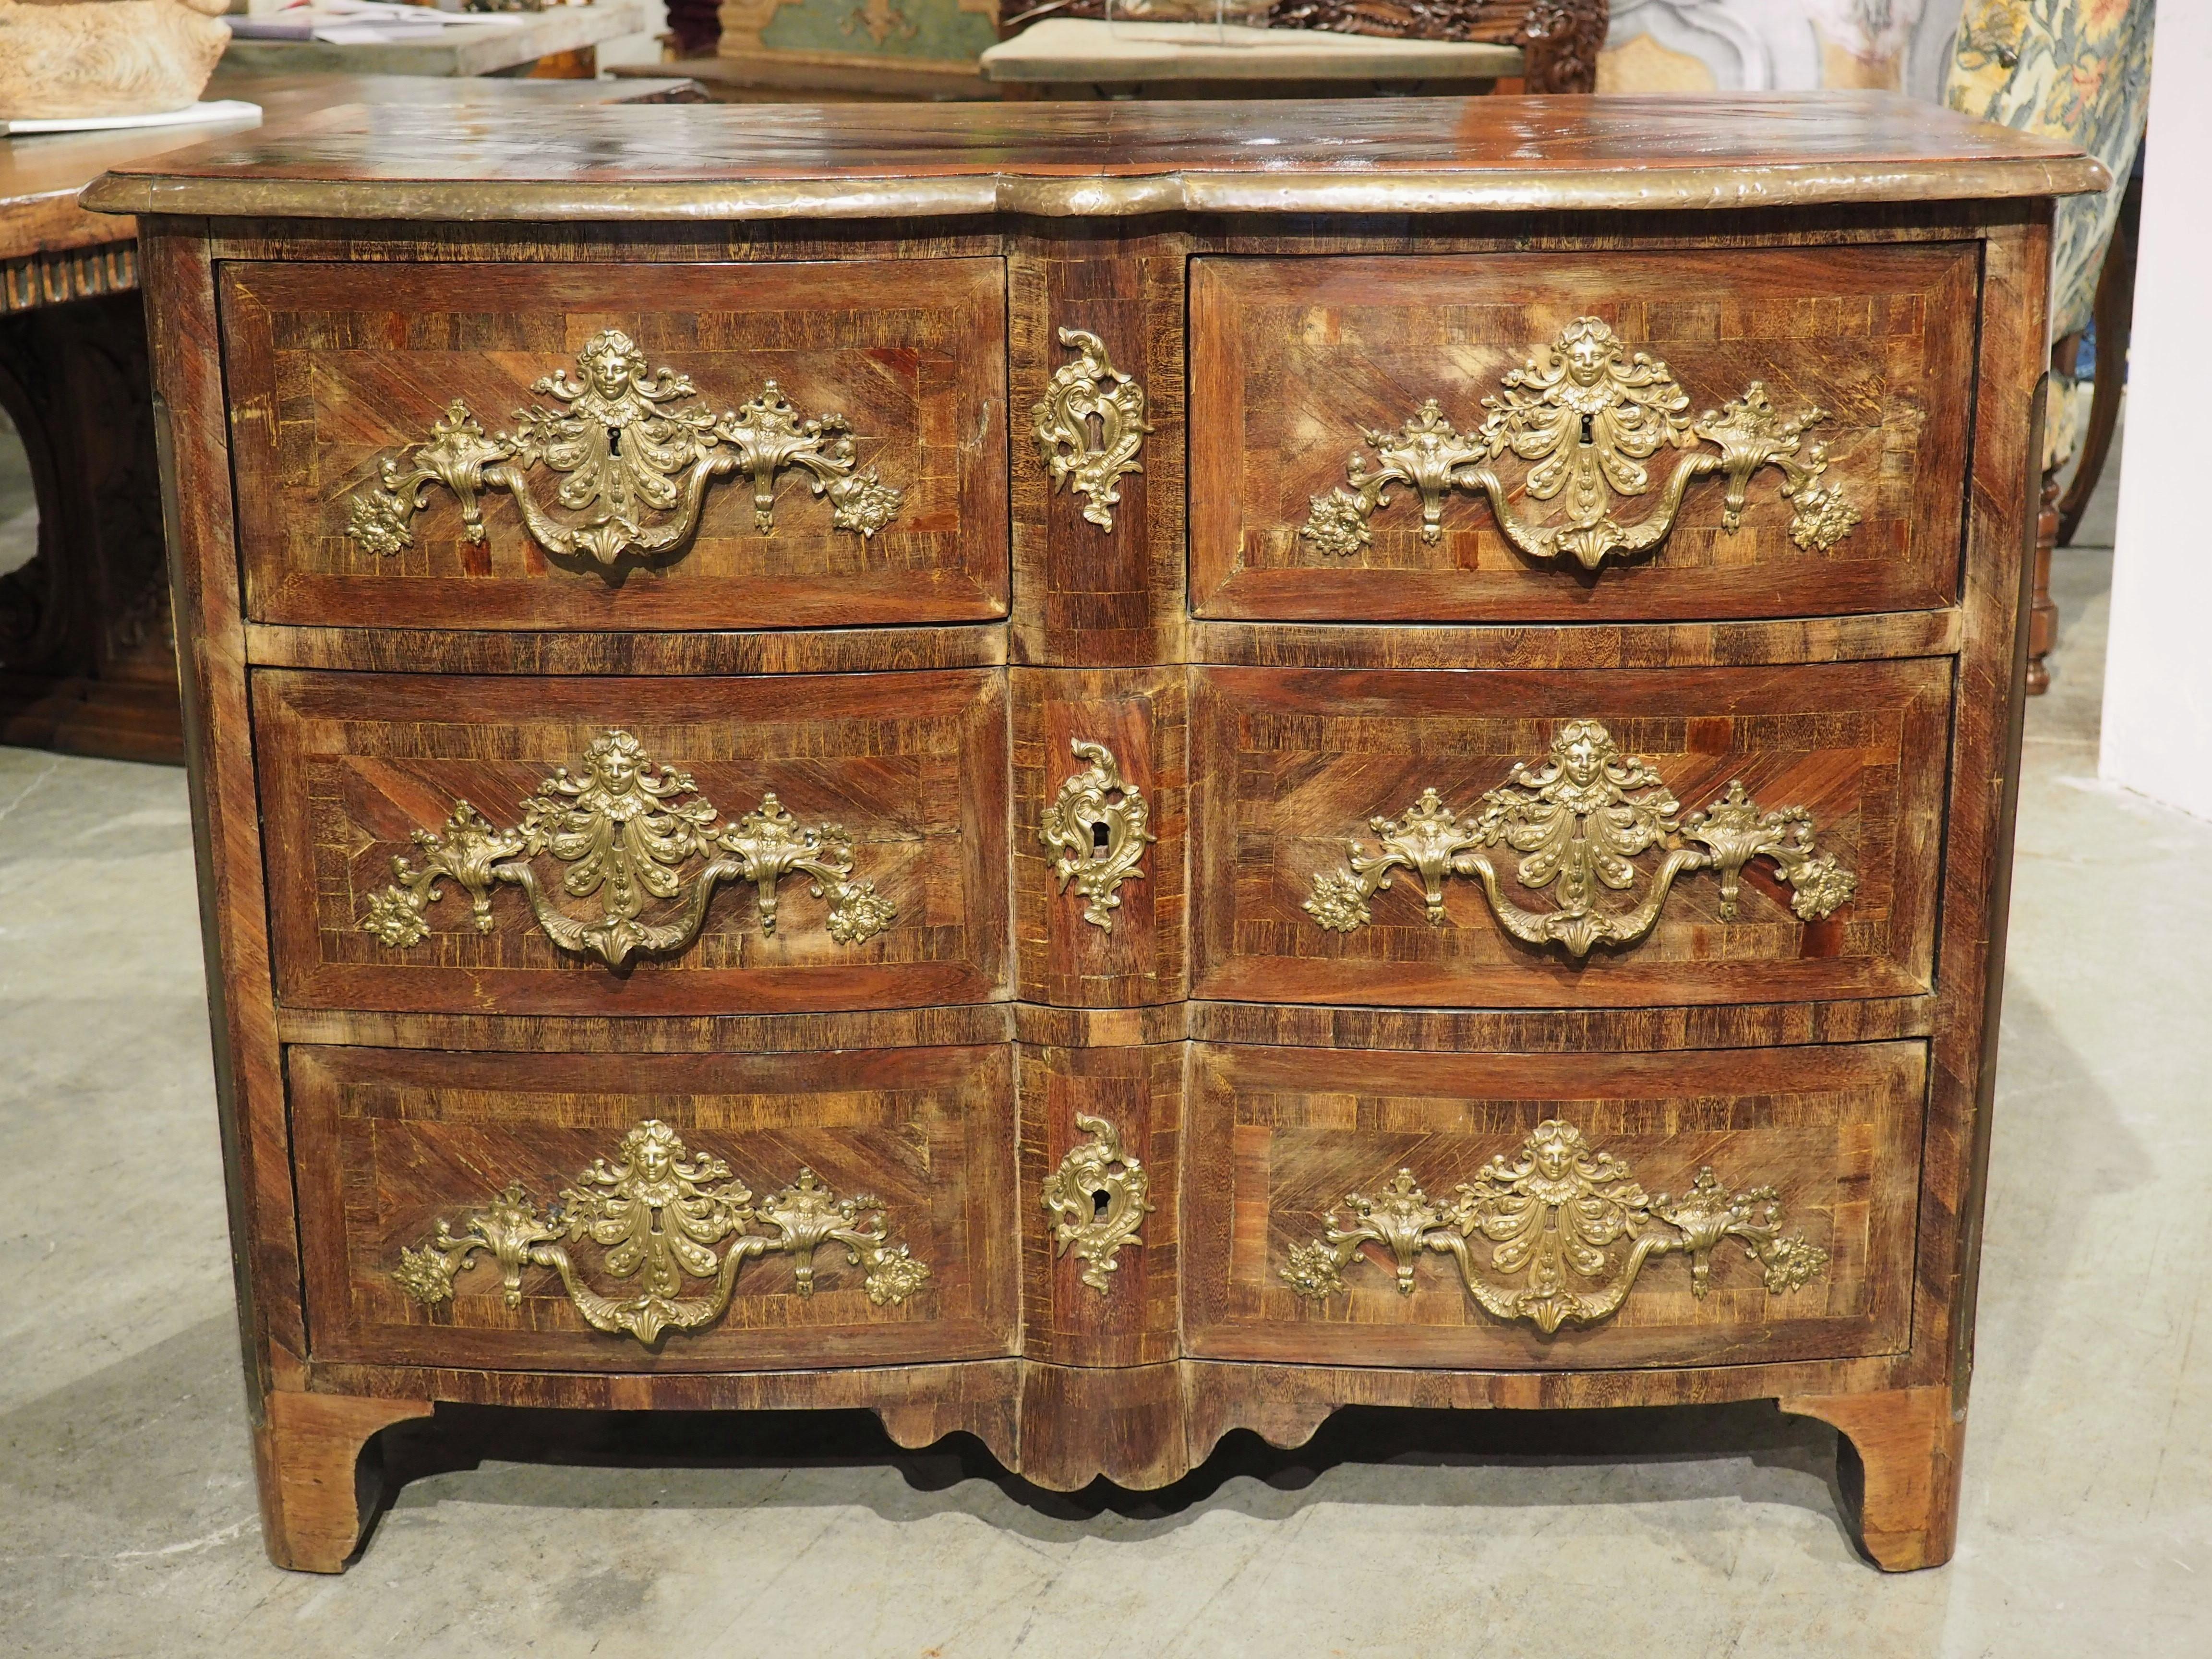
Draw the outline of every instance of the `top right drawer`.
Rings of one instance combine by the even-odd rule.
[[[1976,330],[1978,246],[1954,243],[1795,248],[1359,257],[1200,258],[1191,269],[1190,585],[1199,616],[1261,619],[1432,622],[1605,622],[1799,617],[1942,607],[1957,598]]]

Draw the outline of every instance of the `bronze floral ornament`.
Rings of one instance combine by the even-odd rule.
[[[1678,878],[1708,869],[1719,874],[1722,920],[1736,918],[1743,866],[1761,857],[1774,864],[1791,889],[1790,908],[1802,921],[1824,919],[1854,896],[1857,878],[1817,847],[1812,815],[1798,805],[1765,811],[1733,780],[1721,799],[1683,819],[1679,802],[1650,764],[1620,753],[1608,730],[1598,721],[1577,719],[1560,729],[1544,762],[1516,768],[1508,782],[1485,793],[1476,811],[1463,817],[1430,787],[1401,816],[1369,820],[1380,845],[1371,853],[1358,839],[1347,839],[1348,870],[1318,872],[1303,908],[1322,927],[1348,933],[1372,921],[1370,900],[1402,869],[1422,882],[1428,922],[1444,924],[1444,882],[1454,876],[1477,881],[1500,926],[1524,943],[1559,945],[1577,960],[1595,946],[1632,946],[1651,932]],[[1511,879],[1525,890],[1552,890],[1558,902],[1548,911],[1526,908],[1507,898],[1491,850],[1503,846],[1522,854]],[[1661,854],[1643,895],[1624,908],[1601,904],[1604,892],[1633,891],[1641,872],[1634,860],[1650,851]]]
[[[1620,1310],[1651,1257],[1678,1254],[1690,1258],[1692,1291],[1701,1299],[1710,1292],[1713,1252],[1732,1239],[1759,1268],[1769,1293],[1786,1294],[1826,1270],[1828,1255],[1801,1237],[1783,1234],[1783,1205],[1772,1186],[1732,1193],[1705,1166],[1680,1199],[1647,1195],[1625,1160],[1589,1146],[1579,1129],[1559,1119],[1538,1124],[1515,1154],[1493,1156],[1472,1183],[1461,1183],[1446,1200],[1432,1200],[1404,1168],[1376,1194],[1346,1194],[1344,1217],[1332,1211],[1322,1238],[1291,1248],[1279,1276],[1302,1297],[1319,1303],[1346,1291],[1344,1273],[1372,1244],[1389,1258],[1401,1294],[1414,1294],[1419,1262],[1431,1254],[1450,1257],[1468,1294],[1494,1318],[1530,1324],[1547,1337],[1566,1326],[1602,1323]],[[1479,1261],[1479,1240],[1491,1245],[1486,1263]]]
[[[1146,419],[1146,396],[1141,386],[1113,366],[1101,337],[1086,331],[1063,327],[1058,330],[1059,343],[1077,351],[1076,359],[1054,370],[1047,396],[1032,408],[1034,436],[1055,491],[1067,486],[1085,500],[1082,516],[1106,533],[1112,531],[1120,477],[1143,471],[1138,458],[1144,437],[1153,430]]]
[[[1079,1275],[1081,1282],[1103,1295],[1110,1291],[1109,1275],[1118,1270],[1118,1253],[1124,1245],[1141,1249],[1138,1229],[1155,1206],[1148,1201],[1149,1177],[1139,1160],[1124,1152],[1118,1130],[1109,1121],[1078,1112],[1074,1125],[1091,1138],[1072,1146],[1041,1192],[1042,1206],[1054,1217],[1056,1254],[1064,1257],[1070,1249],[1086,1264]]]
[[[482,496],[489,489],[513,495],[531,539],[556,556],[582,556],[609,568],[627,556],[648,559],[684,548],[696,532],[710,483],[736,471],[751,480],[756,532],[774,532],[775,490],[781,476],[794,471],[833,507],[833,526],[870,538],[896,517],[903,492],[883,483],[875,467],[859,471],[848,421],[839,413],[802,417],[771,379],[752,400],[718,414],[702,404],[690,378],[665,367],[653,368],[627,334],[605,330],[590,337],[578,355],[578,376],[561,370],[534,381],[532,392],[564,401],[566,408],[516,410],[514,429],[489,435],[463,401],[453,401],[425,441],[380,459],[379,483],[352,498],[348,534],[372,552],[389,556],[413,544],[413,522],[434,483],[456,495],[468,541],[483,543]],[[556,517],[530,490],[529,475],[540,465],[558,477],[555,502],[575,519]]]
[[[1427,399],[1397,434],[1361,428],[1376,465],[1355,451],[1348,460],[1347,485],[1314,497],[1302,537],[1325,555],[1348,558],[1372,544],[1371,521],[1397,485],[1410,489],[1420,501],[1423,540],[1438,540],[1443,505],[1454,489],[1485,495],[1505,540],[1527,557],[1596,570],[1608,557],[1632,557],[1654,549],[1669,535],[1692,482],[1717,472],[1726,480],[1723,527],[1739,528],[1751,477],[1765,466],[1782,473],[1779,494],[1794,507],[1790,534],[1800,549],[1829,550],[1858,523],[1861,514],[1824,476],[1829,465],[1826,447],[1804,434],[1828,415],[1817,406],[1780,417],[1762,381],[1753,381],[1740,398],[1692,420],[1689,399],[1661,360],[1628,349],[1601,319],[1583,317],[1503,379],[1503,393],[1485,398],[1483,424],[1469,434],[1457,432],[1436,398]],[[1492,463],[1510,455],[1531,463],[1522,486],[1532,501],[1564,501],[1565,522],[1539,526],[1521,518]],[[1667,447],[1694,450],[1674,464],[1652,513],[1627,524],[1613,516],[1615,499],[1646,495],[1654,485],[1650,460]]]
[[[403,1249],[393,1278],[408,1297],[431,1309],[452,1301],[456,1279],[482,1252],[500,1268],[505,1305],[520,1306],[522,1273],[531,1266],[556,1272],[572,1303],[595,1331],[629,1334],[651,1347],[669,1330],[694,1331],[714,1323],[729,1306],[744,1263],[773,1253],[793,1256],[796,1294],[814,1294],[817,1252],[841,1249],[848,1266],[866,1269],[862,1288],[876,1305],[901,1304],[929,1279],[929,1268],[890,1237],[882,1201],[864,1194],[840,1199],[807,1168],[781,1190],[760,1203],[720,1157],[690,1153],[676,1131],[660,1120],[647,1120],[625,1133],[615,1164],[597,1158],[542,1212],[516,1182],[482,1209],[437,1222],[432,1236],[419,1246]],[[571,1247],[596,1246],[605,1273],[635,1285],[629,1295],[609,1295],[592,1286],[575,1263]],[[688,1280],[708,1281],[705,1294],[684,1294]]]
[[[592,741],[576,775],[559,767],[526,802],[520,827],[496,829],[467,800],[459,800],[441,831],[415,830],[416,858],[393,858],[394,884],[372,896],[360,927],[385,944],[399,949],[419,944],[429,932],[425,913],[448,879],[470,894],[477,932],[492,933],[491,890],[499,884],[520,887],[538,927],[560,947],[622,969],[635,957],[679,953],[698,938],[718,885],[744,881],[754,885],[763,934],[775,933],[780,882],[792,873],[811,878],[811,894],[828,902],[827,931],[841,945],[861,943],[888,927],[896,913],[868,881],[854,880],[851,839],[839,824],[801,825],[771,792],[734,823],[721,823],[687,771],[658,767],[631,733],[613,728]],[[565,866],[560,887],[570,897],[599,899],[601,914],[590,921],[572,916],[546,893],[532,862],[543,854]],[[656,922],[641,919],[647,899],[682,901],[675,915]]]
[[[1089,924],[1110,932],[1113,911],[1121,906],[1118,888],[1123,881],[1142,878],[1140,866],[1146,848],[1158,839],[1148,829],[1149,808],[1140,788],[1122,780],[1115,756],[1104,745],[1079,738],[1070,741],[1072,754],[1089,764],[1064,781],[1057,796],[1041,818],[1037,839],[1054,856],[1054,867],[1063,895],[1072,884],[1085,903],[1083,915]]]

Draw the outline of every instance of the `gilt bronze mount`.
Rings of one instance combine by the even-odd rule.
[[[1146,846],[1158,840],[1148,830],[1149,809],[1140,789],[1121,779],[1115,755],[1104,745],[1078,738],[1069,745],[1077,758],[1089,763],[1085,769],[1064,781],[1057,797],[1042,816],[1037,838],[1055,857],[1054,866],[1063,894],[1072,884],[1085,902],[1084,917],[1091,924],[1110,932],[1113,911],[1121,906],[1117,887],[1125,880],[1141,878],[1140,864]]]
[[[1651,1256],[1680,1253],[1690,1257],[1692,1291],[1702,1299],[1710,1291],[1713,1252],[1732,1237],[1761,1268],[1765,1290],[1778,1295],[1802,1286],[1826,1268],[1828,1254],[1799,1237],[1782,1234],[1783,1205],[1771,1185],[1732,1193],[1705,1166],[1680,1199],[1647,1195],[1624,1160],[1589,1146],[1580,1130],[1561,1120],[1540,1122],[1513,1156],[1494,1155],[1472,1183],[1462,1183],[1446,1200],[1433,1200],[1404,1168],[1376,1194],[1346,1194],[1347,1219],[1330,1212],[1323,1238],[1292,1247],[1279,1275],[1298,1296],[1318,1303],[1346,1291],[1343,1273],[1372,1243],[1389,1254],[1401,1295],[1415,1293],[1417,1264],[1427,1253],[1450,1256],[1469,1295],[1494,1318],[1530,1324],[1547,1337],[1566,1325],[1596,1325],[1618,1313]],[[1495,1283],[1477,1263],[1478,1238],[1491,1244],[1487,1268],[1510,1282]],[[1616,1261],[1613,1247],[1626,1243],[1627,1254]]]
[[[719,414],[702,404],[690,378],[665,367],[649,369],[643,352],[623,332],[605,330],[588,339],[578,355],[579,376],[561,370],[537,380],[531,389],[568,405],[514,411],[514,430],[488,434],[464,402],[453,400],[427,440],[380,460],[380,483],[353,497],[347,534],[374,554],[392,555],[414,544],[413,521],[431,484],[442,486],[458,497],[466,539],[483,543],[482,495],[494,489],[513,495],[532,541],[556,556],[586,556],[604,568],[628,556],[647,560],[683,549],[696,532],[711,481],[738,471],[752,480],[756,532],[774,532],[775,489],[782,475],[795,470],[833,508],[833,526],[870,538],[894,519],[903,492],[882,482],[875,467],[860,471],[848,421],[838,412],[802,417],[770,379],[750,401]],[[556,518],[531,492],[528,475],[541,465],[560,477],[555,500],[579,520]]]
[[[1042,1189],[1041,1205],[1054,1216],[1056,1253],[1063,1257],[1072,1247],[1085,1264],[1080,1281],[1103,1295],[1110,1289],[1108,1275],[1118,1270],[1117,1253],[1125,1245],[1140,1249],[1143,1242],[1136,1234],[1144,1217],[1156,1207],[1147,1201],[1149,1178],[1139,1160],[1124,1152],[1118,1131],[1109,1121],[1078,1112],[1075,1126],[1092,1138],[1072,1146]]]
[[[526,800],[519,828],[497,830],[466,800],[458,801],[442,830],[412,834],[420,862],[400,854],[392,860],[396,882],[372,897],[360,927],[391,947],[411,947],[429,933],[424,913],[448,878],[470,894],[477,932],[492,932],[491,889],[500,884],[520,886],[538,925],[557,946],[621,969],[635,957],[680,953],[698,937],[717,886],[739,881],[754,884],[763,933],[776,932],[779,882],[793,872],[811,878],[811,894],[829,902],[828,932],[842,945],[861,943],[887,927],[896,913],[868,881],[854,881],[852,842],[841,824],[801,825],[771,792],[735,823],[721,823],[687,771],[659,767],[632,733],[615,728],[592,741],[578,776],[560,767]],[[566,866],[560,885],[573,898],[599,897],[602,915],[588,921],[569,915],[546,894],[532,862],[542,854]],[[655,923],[641,920],[647,899],[683,901],[674,915]],[[694,872],[687,868],[695,857],[707,861]]]
[[[1057,331],[1060,344],[1075,349],[1078,357],[1054,370],[1047,397],[1033,407],[1032,416],[1036,443],[1055,490],[1068,485],[1085,501],[1082,517],[1109,533],[1115,525],[1112,507],[1119,502],[1118,479],[1143,470],[1137,458],[1145,436],[1153,430],[1146,420],[1146,396],[1141,386],[1112,365],[1101,337],[1086,331],[1061,327]]]
[[[524,1267],[549,1267],[558,1274],[570,1299],[594,1330],[629,1335],[650,1347],[668,1330],[695,1331],[717,1322],[730,1304],[744,1262],[772,1253],[793,1256],[797,1295],[814,1294],[817,1252],[842,1247],[849,1266],[866,1268],[863,1288],[876,1305],[901,1304],[928,1280],[929,1268],[890,1237],[884,1205],[872,1195],[840,1198],[805,1167],[791,1184],[758,1204],[724,1160],[708,1153],[691,1155],[673,1127],[648,1119],[626,1133],[616,1163],[598,1158],[543,1212],[514,1182],[486,1206],[453,1221],[441,1218],[422,1245],[403,1249],[393,1278],[410,1297],[431,1309],[452,1301],[456,1279],[481,1251],[500,1267],[506,1306],[519,1307]],[[633,1294],[611,1297],[591,1286],[575,1264],[569,1247],[586,1243],[598,1246],[605,1273],[635,1285]],[[710,1281],[707,1295],[684,1295],[686,1279]]]
[[[1373,515],[1389,505],[1391,487],[1404,484],[1419,497],[1424,541],[1439,539],[1443,504],[1454,489],[1485,495],[1504,539],[1526,557],[1595,570],[1609,557],[1632,557],[1657,547],[1671,532],[1692,481],[1717,472],[1726,479],[1723,527],[1739,529],[1751,475],[1769,465],[1783,473],[1779,494],[1794,507],[1790,535],[1800,549],[1829,550],[1859,521],[1860,514],[1824,476],[1829,463],[1825,445],[1806,441],[1806,430],[1828,416],[1818,406],[1779,417],[1763,382],[1753,381],[1739,398],[1692,419],[1689,399],[1661,360],[1628,349],[1603,320],[1584,316],[1503,379],[1504,393],[1484,398],[1483,424],[1468,434],[1458,432],[1432,398],[1395,433],[1361,428],[1378,465],[1353,452],[1345,487],[1311,498],[1310,519],[1299,534],[1325,555],[1348,558],[1371,544]],[[1565,521],[1540,526],[1521,518],[1492,463],[1510,454],[1532,464],[1522,487],[1533,501],[1565,497]],[[1712,444],[1677,461],[1651,514],[1626,525],[1613,515],[1615,497],[1641,497],[1653,487],[1648,461],[1663,447]]]
[[[1509,782],[1484,793],[1477,811],[1462,819],[1431,787],[1400,817],[1369,820],[1380,845],[1371,854],[1358,839],[1347,839],[1349,871],[1319,872],[1303,908],[1322,927],[1349,933],[1372,921],[1369,902],[1403,868],[1422,881],[1428,922],[1444,923],[1444,881],[1453,876],[1477,880],[1499,923],[1514,937],[1538,945],[1557,944],[1578,960],[1596,945],[1630,946],[1650,933],[1679,875],[1710,868],[1720,875],[1720,917],[1735,919],[1743,867],[1756,857],[1772,861],[1791,888],[1791,909],[1803,921],[1824,919],[1854,896],[1857,878],[1818,848],[1810,812],[1796,805],[1763,811],[1735,780],[1722,799],[1683,820],[1679,802],[1649,763],[1621,754],[1606,726],[1592,720],[1576,720],[1561,728],[1543,763],[1516,768]],[[1522,854],[1512,878],[1531,891],[1553,886],[1558,906],[1546,911],[1526,910],[1506,899],[1490,850],[1504,844]],[[1650,850],[1662,854],[1644,897],[1624,910],[1600,907],[1600,890],[1632,891],[1640,872],[1632,860]]]

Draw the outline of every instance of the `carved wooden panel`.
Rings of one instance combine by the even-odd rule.
[[[298,1006],[486,1013],[667,1014],[915,1006],[995,1000],[1006,993],[1006,730],[1003,672],[987,671],[731,678],[469,678],[259,671],[253,680],[278,994]],[[464,800],[499,834],[524,824],[560,770],[582,778],[593,744],[612,729],[629,733],[651,766],[688,774],[689,788],[664,782],[656,810],[690,811],[706,832],[731,831],[706,854],[667,857],[660,878],[640,874],[636,921],[643,927],[678,923],[711,862],[738,863],[729,847],[757,839],[742,821],[766,808],[788,817],[787,836],[836,825],[862,894],[843,911],[867,921],[836,938],[836,898],[801,867],[773,882],[776,925],[767,929],[757,883],[729,872],[710,896],[696,939],[675,951],[640,950],[618,968],[556,942],[514,879],[491,881],[481,927],[465,884],[446,878],[409,920],[392,859],[422,872],[434,858],[415,832],[441,832]],[[556,918],[604,927],[622,905],[618,872],[567,840],[503,862],[527,866]]]
[[[1191,592],[1199,616],[1475,621],[1787,617],[1923,608],[1950,603],[1958,590],[1978,253],[1972,245],[1364,258],[1200,258],[1192,266]],[[1301,535],[1314,500],[1346,483],[1348,451],[1375,459],[1362,429],[1396,434],[1431,398],[1461,434],[1479,429],[1503,382],[1584,315],[1608,324],[1627,351],[1662,358],[1686,398],[1686,418],[1719,410],[1759,380],[1783,417],[1814,407],[1826,412],[1805,434],[1829,453],[1825,479],[1861,517],[1830,549],[1798,545],[1774,469],[1753,475],[1739,529],[1725,530],[1721,479],[1692,482],[1671,533],[1655,550],[1588,573],[1528,558],[1509,545],[1481,495],[1454,490],[1435,541],[1424,540],[1419,495],[1400,485],[1372,520],[1372,544],[1346,556]],[[1522,489],[1530,465],[1508,453],[1496,466],[1518,514],[1540,524],[1564,521],[1566,500],[1533,500]],[[1667,446],[1649,459],[1650,491],[1612,501],[1624,523],[1651,513],[1682,451]]]
[[[1026,1000],[1073,1006],[1119,1006],[1179,1001],[1185,992],[1186,672],[1176,668],[1152,670],[1012,670],[1014,740],[1014,876],[1019,994]],[[1088,920],[1079,881],[1060,879],[1058,854],[1038,839],[1037,824],[1070,778],[1087,770],[1071,746],[1079,742],[1103,744],[1113,757],[1122,784],[1140,793],[1150,836],[1131,875],[1114,886],[1119,906],[1104,910],[1106,927]]]
[[[825,1055],[465,1054],[309,1047],[288,1051],[302,1206],[310,1342],[316,1358],[405,1364],[636,1371],[722,1370],[981,1358],[1012,1352],[1017,1307],[1010,1052],[1001,1047],[856,1051]],[[763,1209],[805,1170],[839,1199],[864,1198],[890,1239],[927,1271],[898,1299],[872,1300],[865,1268],[833,1241],[815,1253],[811,1293],[799,1294],[796,1257],[768,1250],[743,1263],[726,1311],[699,1330],[671,1330],[652,1345],[590,1327],[550,1266],[524,1267],[515,1306],[506,1305],[499,1268],[480,1250],[434,1307],[406,1294],[394,1273],[444,1220],[454,1233],[513,1182],[542,1214],[599,1159],[616,1165],[626,1132],[651,1119],[670,1126],[691,1158],[718,1158]],[[609,1297],[638,1293],[643,1275],[611,1273],[599,1244],[571,1239],[564,1247],[587,1285]],[[702,1295],[708,1285],[686,1275],[685,1294]]]
[[[1951,668],[1947,659],[1920,659],[1796,667],[1582,672],[1306,671],[1209,668],[1193,672],[1193,995],[1236,1000],[1474,1007],[1658,1006],[1913,994],[1930,986]],[[1371,921],[1347,933],[1324,927],[1311,909],[1317,877],[1348,870],[1346,840],[1377,846],[1372,819],[1415,811],[1425,789],[1466,820],[1522,766],[1540,763],[1571,721],[1601,721],[1624,754],[1643,757],[1688,817],[1722,801],[1739,780],[1763,808],[1804,807],[1817,830],[1819,848],[1856,878],[1853,895],[1823,920],[1801,921],[1792,889],[1765,860],[1746,865],[1732,919],[1714,871],[1681,875],[1645,938],[1572,956],[1564,945],[1525,944],[1503,929],[1478,882],[1462,872],[1440,880],[1440,914],[1430,921],[1421,879],[1403,869],[1367,902]],[[1515,874],[1522,854],[1501,842],[1491,850],[1504,896],[1533,912],[1558,907],[1564,882],[1521,886]],[[1661,848],[1635,857],[1632,887],[1597,890],[1597,908],[1619,913],[1651,888]]]
[[[1915,1042],[1821,1048],[1558,1056],[1388,1054],[1344,1050],[1196,1047],[1187,1146],[1184,1256],[1186,1342],[1194,1356],[1273,1362],[1401,1366],[1533,1367],[1724,1364],[1891,1352],[1908,1341],[1925,1046]],[[1610,1154],[1657,1211],[1691,1192],[1702,1168],[1756,1205],[1755,1188],[1771,1186],[1783,1231],[1802,1250],[1802,1283],[1778,1292],[1737,1238],[1718,1240],[1702,1296],[1683,1252],[1653,1255],[1612,1316],[1542,1334],[1528,1321],[1494,1317],[1469,1295],[1449,1252],[1425,1246],[1401,1294],[1390,1252],[1370,1243],[1342,1268],[1342,1290],[1322,1299],[1300,1296],[1284,1276],[1292,1252],[1352,1216],[1347,1194],[1378,1198],[1405,1169],[1428,1198],[1448,1202],[1498,1156],[1513,1164],[1540,1121],[1570,1124],[1594,1154]],[[1615,1279],[1631,1251],[1632,1231],[1603,1248],[1592,1272],[1563,1271],[1568,1290],[1589,1292]],[[1478,1231],[1468,1242],[1475,1273],[1510,1291],[1527,1283],[1528,1267],[1492,1259],[1493,1241]]]
[[[1130,1366],[1173,1358],[1177,1352],[1179,1229],[1179,1151],[1182,1130],[1185,1044],[1175,1043],[1078,1048],[1020,1045],[1018,1060],[1025,1356],[1032,1359],[1077,1365]],[[1151,1209],[1139,1219],[1133,1237],[1110,1253],[1111,1267],[1097,1268],[1082,1253],[1080,1238],[1060,1244],[1054,1218],[1038,1197],[1073,1147],[1097,1144],[1097,1132],[1078,1121],[1079,1116],[1107,1125],[1124,1157],[1138,1161]],[[1103,1291],[1082,1277],[1087,1270],[1106,1283]]]
[[[258,621],[356,626],[677,629],[844,625],[1003,617],[1008,583],[1004,263],[994,258],[653,266],[600,265],[230,265],[222,282],[233,439],[248,615]],[[833,503],[811,493],[796,468],[778,474],[769,533],[756,529],[753,483],[739,471],[709,483],[696,538],[647,561],[550,555],[528,535],[512,493],[485,492],[482,543],[470,541],[454,496],[432,485],[411,525],[413,545],[380,552],[348,534],[353,501],[376,488],[380,458],[423,441],[457,398],[489,434],[516,428],[518,411],[568,406],[533,383],[562,372],[574,378],[586,343],[608,329],[628,335],[648,368],[688,376],[698,395],[666,406],[714,413],[740,409],[771,380],[800,417],[843,416],[859,471],[872,469],[902,497],[890,522],[869,536],[835,526]],[[562,477],[539,464],[531,479],[549,511],[573,521],[590,515],[554,504]]]

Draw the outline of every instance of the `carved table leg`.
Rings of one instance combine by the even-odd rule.
[[[266,1423],[255,1435],[265,1545],[275,1565],[296,1571],[339,1573],[360,1540],[364,1516],[372,1507],[357,1486],[356,1472],[360,1454],[369,1437],[394,1423],[430,1414],[431,1402],[277,1391],[266,1397]]]
[[[2045,659],[2057,643],[2058,611],[2050,592],[2051,567],[2059,526],[2057,477],[2055,472],[2045,475],[2037,525],[2034,551],[2026,688],[2029,696],[2046,693],[2051,678]]]
[[[1836,1427],[1855,1449],[1864,1473],[1858,1521],[1864,1548],[1880,1567],[1890,1572],[1941,1565],[1950,1559],[1955,1541],[1960,1451],[1965,1431],[1965,1408],[1954,1409],[1949,1389],[1936,1386],[1860,1395],[1784,1397],[1778,1403],[1784,1413],[1815,1418]]]

